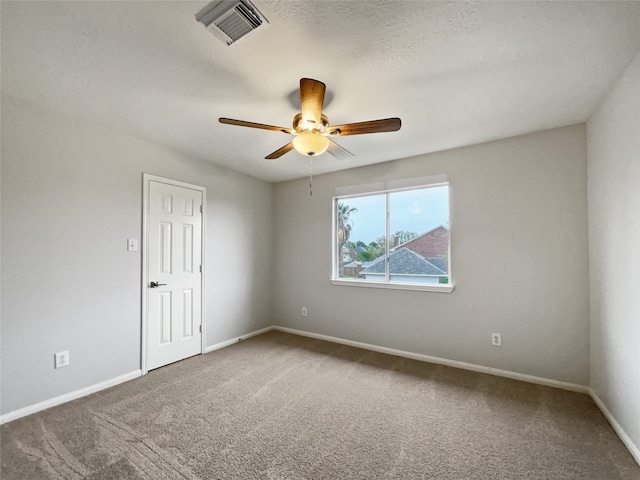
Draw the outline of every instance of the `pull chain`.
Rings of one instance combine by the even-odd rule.
[[[313,177],[312,168],[312,158],[310,155],[309,160],[310,160],[309,165],[310,168],[309,173],[309,182],[310,196],[312,196],[312,175]]]

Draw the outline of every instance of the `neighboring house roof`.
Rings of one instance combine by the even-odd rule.
[[[433,258],[425,258],[425,260],[432,264],[441,270],[445,272],[449,271],[448,270],[448,265],[446,261],[442,258],[437,258],[431,257]]]
[[[445,225],[440,225],[402,244],[390,249],[395,250],[405,247],[419,254],[424,258],[433,258],[441,256],[448,252],[449,242],[449,228]]]
[[[406,248],[400,248],[390,253],[389,260],[389,266],[391,274],[416,275],[422,275],[445,276],[447,272],[414,252]],[[362,270],[360,274],[385,274],[385,268],[384,257],[379,257],[368,267]]]
[[[396,250],[406,246],[409,244],[414,243],[423,237],[432,235],[440,229],[448,233],[450,229],[445,225],[440,225],[436,227],[407,241],[392,248],[391,250]]]

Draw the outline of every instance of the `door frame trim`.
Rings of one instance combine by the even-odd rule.
[[[147,365],[147,352],[148,310],[148,240],[149,198],[150,182],[153,181],[179,187],[200,191],[202,195],[201,236],[201,262],[202,266],[201,279],[201,350],[200,354],[205,353],[206,326],[205,317],[205,276],[206,216],[206,187],[180,181],[143,172],[143,186],[142,231],[141,252],[142,262],[141,285],[141,349],[140,362],[142,375],[148,374]]]

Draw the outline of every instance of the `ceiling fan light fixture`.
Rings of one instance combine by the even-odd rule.
[[[329,120],[322,112],[326,87],[324,83],[308,78],[300,78],[300,89],[301,111],[294,116],[292,128],[287,128],[240,120],[223,117],[219,118],[220,123],[275,131],[295,135],[294,139],[279,149],[266,156],[265,159],[271,160],[279,158],[283,155],[295,149],[299,154],[310,157],[320,155],[327,151],[333,156],[341,160],[354,155],[327,137],[332,137],[398,131],[401,127],[401,121],[398,117],[330,126]]]
[[[315,156],[320,155],[325,152],[328,148],[330,141],[327,137],[315,132],[305,132],[296,136],[293,140],[293,145],[296,151],[305,156]]]

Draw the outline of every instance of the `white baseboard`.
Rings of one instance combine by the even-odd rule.
[[[638,464],[640,465],[640,450],[626,433],[599,397],[592,388],[588,388],[588,392],[590,396],[602,412],[614,430],[628,449]]]
[[[635,445],[598,396],[590,387],[489,367],[436,357],[379,346],[280,326],[270,326],[206,347],[205,354],[231,345],[243,340],[274,330],[322,340],[391,355],[483,373],[489,374],[536,384],[589,394],[634,458],[640,465],[640,449]],[[32,405],[8,413],[0,416],[0,425],[17,419],[97,392],[139,377],[143,374],[140,369],[127,374]]]
[[[83,397],[142,376],[142,370],[137,370],[132,372],[74,391],[4,414],[0,416],[0,425],[37,412]],[[267,327],[205,348],[205,354],[215,350],[231,345],[245,339],[273,330],[273,327]]]
[[[52,407],[83,397],[111,387],[128,381],[140,377],[142,373],[140,369],[132,372],[74,391],[19,409],[0,416],[0,425],[17,419]]]
[[[274,326],[273,329],[284,332],[350,346],[436,364],[444,365],[503,377],[587,394],[591,397],[636,461],[640,466],[640,450],[633,442],[594,391],[587,386],[565,382],[483,366],[436,357],[358,342],[279,326]]]
[[[278,326],[274,326],[275,330],[346,345],[373,351],[402,357],[416,360],[458,368],[533,383],[573,391],[584,393],[588,393],[589,389],[587,386],[565,382],[519,373],[473,364],[405,351],[354,341]]]
[[[275,327],[272,326],[254,331],[219,343],[206,347],[204,352],[205,354],[231,345],[240,341],[265,333],[269,331],[274,330]]]

